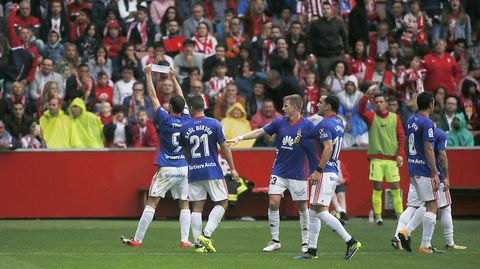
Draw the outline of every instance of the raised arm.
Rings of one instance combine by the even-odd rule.
[[[235,146],[240,141],[245,140],[254,139],[261,136],[266,134],[265,130],[263,128],[259,128],[259,129],[254,130],[247,133],[243,135],[230,139],[225,142],[230,143],[234,144],[231,146]]]
[[[152,72],[151,64],[145,66],[144,70],[145,74],[146,85],[147,93],[151,100],[154,111],[158,111],[156,110],[161,106],[156,94],[155,88],[153,83]]]
[[[172,80],[174,84],[174,90],[177,95],[185,99],[183,92],[179,83],[177,79],[176,78],[176,72],[175,68],[171,67],[170,66],[169,78],[172,79]]]

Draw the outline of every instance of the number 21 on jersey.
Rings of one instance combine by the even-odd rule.
[[[199,137],[198,135],[192,135],[189,140],[191,145],[193,145],[191,149],[191,157],[194,158],[201,158],[202,156],[201,152],[196,152],[199,151],[200,144],[203,144],[203,153],[205,157],[210,156],[208,138],[208,134],[204,134]]]

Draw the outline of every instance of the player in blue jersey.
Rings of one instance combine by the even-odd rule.
[[[179,199],[180,215],[181,239],[180,246],[188,248],[193,245],[188,241],[190,225],[190,212],[188,198],[187,163],[181,149],[179,142],[180,129],[184,123],[190,119],[190,116],[184,100],[181,87],[175,77],[176,72],[172,67],[168,77],[173,81],[176,95],[169,100],[169,111],[167,112],[161,105],[157,97],[152,78],[152,72],[151,65],[147,65],[144,70],[146,75],[147,91],[152,102],[155,113],[155,122],[160,126],[159,131],[160,148],[156,162],[158,169],[152,179],[145,207],[141,217],[134,238],[120,237],[122,243],[130,246],[137,247],[141,246],[146,232],[153,219],[156,208],[161,198],[165,197],[166,192],[170,191],[173,199]]]
[[[238,175],[235,169],[231,152],[226,142],[220,122],[214,118],[205,117],[204,112],[204,99],[200,96],[194,96],[188,102],[188,104],[192,118],[183,125],[180,131],[179,141],[188,162],[189,200],[193,202],[191,221],[192,233],[195,240],[195,252],[217,252],[212,243],[211,237],[223,217],[228,205],[228,191],[222,170],[218,160],[217,144],[218,144],[231,170],[232,178],[238,182]],[[202,214],[205,201],[207,197],[207,193],[215,204],[209,215],[207,223],[202,233]]]
[[[453,237],[454,237],[453,224],[451,212],[451,203],[452,203],[449,190],[449,180],[448,161],[446,152],[447,142],[447,134],[442,130],[436,127],[439,119],[438,114],[432,114],[432,121],[435,127],[434,130],[434,143],[433,143],[437,169],[439,173],[440,182],[440,188],[438,192],[438,205],[440,216],[441,224],[443,231],[447,249],[460,250],[466,249],[466,246],[459,245],[455,244]],[[419,199],[414,187],[411,183],[408,195],[406,211],[400,216],[396,232],[396,236],[401,232],[403,236],[409,239],[408,242],[411,242],[411,234],[422,221],[425,212],[425,208],[422,201]],[[393,244],[394,239],[398,242],[398,236],[397,238],[392,239],[392,244],[396,248],[402,248],[397,244]],[[410,245],[408,243],[406,251],[411,251]]]
[[[296,204],[299,213],[302,238],[302,252],[306,252],[308,248],[308,213],[307,209],[308,189],[308,183],[307,179],[310,173],[308,159],[305,150],[310,150],[312,155],[315,155],[311,147],[302,147],[294,143],[295,137],[299,134],[308,132],[314,127],[313,123],[301,116],[301,112],[303,107],[303,98],[299,95],[296,94],[283,97],[283,111],[286,116],[281,118],[276,119],[264,127],[250,132],[238,137],[232,139],[227,141],[236,145],[239,141],[249,139],[255,139],[266,134],[271,135],[276,134],[275,140],[276,154],[269,185],[269,202],[268,217],[272,239],[262,251],[270,252],[281,248],[279,233],[280,220],[279,209],[281,198],[286,190],[288,190]]]
[[[433,95],[427,92],[423,92],[417,96],[417,101],[418,111],[408,119],[406,133],[408,140],[408,171],[411,183],[414,187],[419,199],[424,202],[426,209],[423,219],[423,232],[421,245],[418,249],[420,253],[439,253],[439,251],[431,245],[431,239],[435,228],[437,207],[438,192],[440,185],[440,180],[435,160],[435,156],[433,148],[434,140],[434,127],[432,121],[428,118],[434,107],[434,102]],[[410,244],[408,234],[401,232],[398,234],[403,248],[410,249]]]
[[[310,196],[309,225],[309,236],[308,251],[302,255],[294,258],[303,259],[317,258],[317,243],[322,221],[342,238],[347,245],[347,249],[344,258],[349,259],[363,246],[349,234],[338,219],[329,213],[328,209],[338,183],[338,176],[339,170],[338,159],[342,146],[342,142],[344,135],[344,126],[341,119],[337,115],[340,102],[337,96],[331,95],[322,95],[317,104],[318,110],[318,114],[324,117],[313,129],[301,138],[300,136],[296,137],[296,141],[300,140],[301,144],[313,139],[315,151],[321,154],[320,161],[314,156],[317,166],[310,177],[312,185]]]

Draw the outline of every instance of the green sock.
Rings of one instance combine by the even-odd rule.
[[[382,208],[382,192],[384,191],[379,191],[373,190],[372,199],[374,213],[376,218],[381,218]]]
[[[400,189],[393,189],[389,192],[391,192],[393,206],[394,208],[394,210],[397,216],[400,216],[403,212],[403,204],[402,199],[400,193]]]

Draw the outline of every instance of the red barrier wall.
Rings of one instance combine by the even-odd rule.
[[[72,218],[136,217],[141,214],[142,203],[137,189],[148,187],[155,168],[154,164],[155,152],[151,150],[117,151],[72,151],[66,152],[32,151],[0,152],[0,218]],[[347,193],[348,214],[359,216],[366,216],[371,207],[371,184],[368,180],[368,165],[365,150],[343,150],[340,158],[347,166],[352,176]],[[235,163],[240,174],[255,183],[256,187],[267,187],[274,156],[274,150],[234,151]],[[448,149],[452,186],[460,187],[480,187],[479,172],[480,149],[468,150]],[[256,194],[240,198],[237,208],[232,212],[236,215],[248,214],[255,215],[265,215],[267,205],[266,194]],[[173,216],[177,214],[174,203],[170,203],[168,210],[159,210],[159,216]],[[405,166],[401,171],[403,189],[406,197],[408,182]],[[258,201],[266,203],[259,206]],[[478,206],[476,212],[480,215]]]

